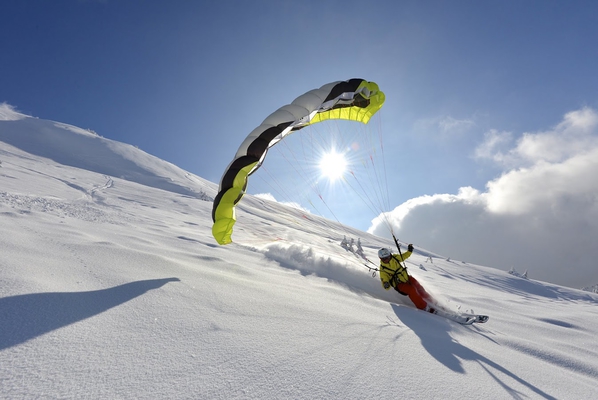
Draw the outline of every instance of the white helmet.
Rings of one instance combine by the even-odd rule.
[[[386,258],[391,257],[391,253],[389,249],[385,248],[381,248],[378,252],[378,257],[382,259]]]

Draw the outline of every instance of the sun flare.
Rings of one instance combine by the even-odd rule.
[[[346,169],[347,165],[346,159],[342,153],[338,153],[333,150],[328,153],[324,154],[321,160],[319,165],[321,172],[323,176],[328,178],[330,181],[334,181],[342,177]]]

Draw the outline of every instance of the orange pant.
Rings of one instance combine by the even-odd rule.
[[[425,309],[428,302],[431,301],[431,297],[414,277],[409,276],[409,283],[399,283],[396,288],[396,289],[404,294],[408,295],[410,299],[415,305],[419,309]]]

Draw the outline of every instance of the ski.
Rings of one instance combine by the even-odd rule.
[[[477,315],[457,314],[438,309],[436,309],[434,313],[435,314],[464,325],[470,325],[474,323],[483,323],[488,322],[489,316],[483,315]]]
[[[489,317],[490,316],[484,315],[473,315],[469,316],[471,323],[484,323],[488,321]]]

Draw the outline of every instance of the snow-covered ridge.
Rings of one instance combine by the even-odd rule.
[[[209,201],[215,194],[216,186],[183,170],[172,164],[151,155],[133,146],[101,137],[92,131],[61,123],[28,117],[16,112],[9,106],[5,104],[0,107],[0,140],[30,154],[50,159],[60,164],[74,167],[138,183],[144,185]]]
[[[6,103],[0,103],[0,121],[14,121],[26,118],[28,118],[28,116],[24,114],[20,113],[14,109],[14,107]]]

